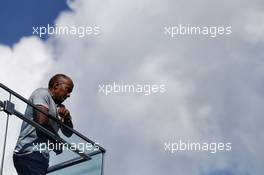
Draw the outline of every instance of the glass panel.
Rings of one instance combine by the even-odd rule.
[[[19,118],[14,115],[10,115],[9,118],[9,122],[7,136],[6,146],[6,150],[4,166],[4,175],[7,174],[15,174],[15,169],[13,165],[13,159],[12,157],[15,146],[20,130],[20,129],[22,122]],[[16,110],[21,111],[23,114],[27,105],[25,103],[21,103],[21,100],[16,97],[12,95],[11,96],[11,102],[15,104],[15,106]]]
[[[27,106],[27,104],[20,99],[13,95],[11,97],[11,102],[14,103],[15,107],[16,110],[21,113],[24,114]]]
[[[76,165],[72,166],[56,171],[48,174],[51,175],[62,175],[60,174],[67,175],[71,175],[75,174],[82,175],[88,175],[86,174],[93,175],[101,175],[102,161],[102,154],[98,154],[94,156],[93,155],[91,160],[80,163]]]

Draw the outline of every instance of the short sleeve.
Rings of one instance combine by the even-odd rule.
[[[45,107],[49,109],[50,103],[50,96],[48,91],[44,89],[39,89],[35,90],[31,96],[32,101],[34,105],[40,105]]]

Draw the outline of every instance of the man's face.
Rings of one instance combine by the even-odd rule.
[[[73,89],[73,82],[69,79],[62,79],[56,83],[54,87],[53,94],[54,99],[56,102],[57,103],[61,103],[67,99],[69,96],[70,98],[71,93]]]

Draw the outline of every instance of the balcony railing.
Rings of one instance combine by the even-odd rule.
[[[97,143],[89,139],[84,135],[62,123],[59,119],[43,111],[38,108],[32,103],[23,97],[6,86],[0,83],[0,113],[6,113],[6,125],[4,137],[3,142],[2,154],[1,169],[0,175],[5,175],[4,168],[5,159],[6,153],[6,142],[8,138],[8,134],[9,120],[10,115],[15,116],[31,125],[37,129],[43,132],[50,137],[55,140],[56,140],[69,148],[77,148],[75,149],[68,149],[58,156],[51,155],[51,165],[48,170],[48,173],[52,175],[61,174],[68,175],[76,174],[80,175],[84,174],[99,175],[103,175],[105,149]],[[52,120],[71,131],[74,134],[69,138],[65,137],[59,133],[59,136],[56,135],[42,126],[38,123],[24,115],[24,110],[27,105],[31,106],[35,110],[42,113]],[[89,149],[85,149],[87,145],[89,143]]]

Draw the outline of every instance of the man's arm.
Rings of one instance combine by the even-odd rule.
[[[34,110],[36,111],[35,117],[35,121],[53,133],[57,136],[60,137],[57,133],[53,128],[48,117],[42,113],[38,111]],[[45,143],[48,140],[53,143],[55,144],[58,142],[52,138],[41,131],[37,129],[36,130],[37,135],[42,141],[42,138]],[[38,108],[44,112],[48,113],[49,109],[45,107],[40,105],[37,105],[37,109]],[[60,147],[52,150],[56,153],[56,155],[63,153],[62,152],[62,148]]]
[[[44,114],[36,110],[33,111],[37,112],[35,114],[35,121],[47,129],[55,134],[56,133],[51,125],[49,121],[50,121],[48,117]],[[37,108],[44,112],[48,113],[49,109],[41,105],[37,105]],[[37,129],[36,131],[39,138],[40,137],[47,137],[47,135],[41,131]]]

